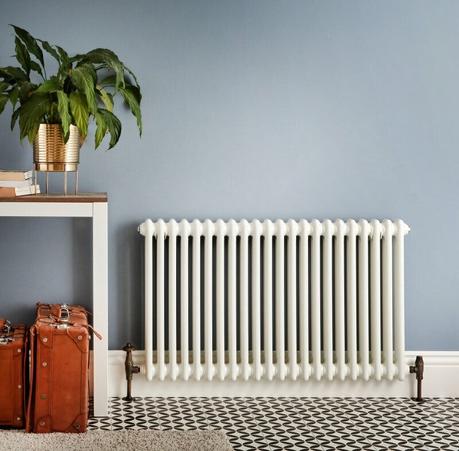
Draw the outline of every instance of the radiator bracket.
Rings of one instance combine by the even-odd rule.
[[[140,373],[140,367],[134,365],[132,355],[132,351],[135,350],[134,346],[129,342],[122,348],[126,353],[125,366],[125,370],[127,385],[127,393],[126,397],[121,398],[125,401],[131,402],[136,400],[136,398],[132,397],[131,391],[132,389],[132,383],[133,375]]]

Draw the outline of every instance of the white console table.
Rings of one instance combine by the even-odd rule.
[[[107,416],[108,387],[107,383],[108,365],[108,234],[107,211],[108,203],[106,193],[89,193],[91,194],[67,195],[38,195],[0,199],[0,217],[85,217],[92,218],[92,231],[93,245],[92,260],[93,282],[93,327],[103,336],[103,340],[94,339],[93,362],[94,374],[93,378],[94,402],[94,416]]]

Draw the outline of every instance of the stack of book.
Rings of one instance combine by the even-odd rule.
[[[36,194],[40,193],[40,189],[39,185],[34,185],[32,179],[32,171],[14,170],[0,170],[0,198],[9,197],[15,197]]]

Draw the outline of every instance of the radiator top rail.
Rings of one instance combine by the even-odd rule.
[[[298,221],[292,220],[284,221],[279,219],[274,222],[268,219],[263,221],[257,220],[248,221],[244,219],[237,221],[231,219],[227,221],[220,220],[212,221],[208,219],[203,221],[195,220],[191,222],[183,219],[179,222],[173,219],[166,222],[162,218],[155,221],[148,219],[138,227],[138,232],[144,236],[196,235],[201,236],[260,236],[317,235],[322,236],[326,235],[339,236],[360,235],[364,234],[371,238],[376,237],[380,238],[385,235],[407,235],[411,228],[400,218],[394,221],[386,219],[382,220],[370,220],[361,219],[357,221],[353,219],[345,221],[341,219],[320,221],[316,219],[309,221],[302,219]]]

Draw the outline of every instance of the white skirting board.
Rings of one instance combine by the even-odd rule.
[[[411,397],[415,395],[416,389],[415,375],[407,375],[404,381],[349,380],[343,381],[291,381],[220,381],[216,380],[188,381],[147,381],[145,375],[141,373],[133,376],[132,391],[133,396],[182,396],[186,397],[193,396],[207,397],[212,396],[244,396],[251,397],[255,396],[330,397]],[[423,397],[459,397],[459,351],[408,351],[406,355],[408,364],[413,364],[416,355],[423,355],[425,367],[423,385]],[[126,385],[124,364],[125,358],[125,351],[109,351],[108,385],[109,389],[109,396],[121,397],[126,395]],[[144,365],[144,351],[133,351],[134,365]]]

